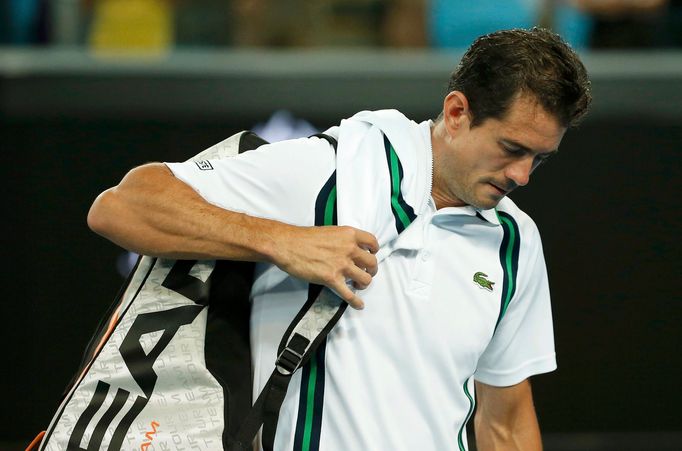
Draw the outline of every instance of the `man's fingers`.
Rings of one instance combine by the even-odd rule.
[[[357,242],[360,247],[369,251],[373,254],[376,254],[379,250],[379,245],[377,240],[373,234],[357,229],[356,230],[356,238]]]
[[[345,282],[341,283],[329,288],[331,288],[345,301],[352,307],[356,309],[360,310],[364,308],[364,302],[347,286]]]
[[[363,250],[359,250],[353,257],[353,260],[356,266],[360,268],[365,270],[369,275],[374,276],[377,274],[378,266],[377,259],[375,255]]]
[[[371,283],[372,279],[371,275],[360,268],[354,266],[347,269],[344,274],[348,279],[352,280],[356,288],[362,289],[366,288]]]
[[[300,239],[288,239],[283,242],[284,251],[276,263],[282,269],[293,276],[316,283],[321,283],[333,290],[346,302],[358,310],[364,307],[363,301],[357,296],[352,288],[365,289],[372,281],[372,277],[377,274],[378,266],[376,255],[380,248],[374,234],[348,226],[316,227],[293,227],[295,232],[300,232]]]

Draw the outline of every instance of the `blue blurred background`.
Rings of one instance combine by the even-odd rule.
[[[255,128],[274,141],[328,127],[362,109],[398,108],[416,121],[438,116],[449,75],[474,37],[497,29],[541,25],[556,30],[581,53],[593,81],[594,108],[582,127],[567,134],[559,156],[535,175],[532,184],[512,198],[534,217],[542,232],[552,287],[559,371],[533,379],[546,450],[682,450],[682,405],[680,360],[681,280],[680,162],[682,131],[682,1],[666,0],[193,0],[1,0],[0,5],[0,132],[5,210],[3,225],[3,393],[0,449],[23,449],[37,432],[46,428],[97,324],[113,300],[128,265],[127,253],[88,231],[84,218],[96,194],[118,182],[129,168],[146,162],[183,160],[241,129]]]

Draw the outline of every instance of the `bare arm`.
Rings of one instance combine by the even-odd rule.
[[[351,279],[357,288],[366,288],[378,269],[374,254],[379,250],[377,240],[369,233],[348,227],[299,227],[225,210],[208,203],[190,187],[176,178],[166,166],[160,163],[152,163],[131,170],[117,186],[102,193],[94,202],[88,215],[88,224],[92,230],[123,247],[141,254],[172,258],[197,259],[222,259],[270,262],[292,275],[312,282],[329,286],[354,307],[361,308],[363,303],[345,284],[345,279]]]
[[[514,450],[533,451],[542,451],[542,446],[540,432],[533,403],[530,383],[527,379],[516,385],[508,387],[496,387],[476,382],[477,404],[477,411],[474,423],[475,427],[477,447],[480,451],[510,451]]]

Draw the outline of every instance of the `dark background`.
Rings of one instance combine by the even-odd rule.
[[[608,449],[620,432],[660,438],[658,447],[630,449],[678,449],[682,419],[680,387],[680,239],[680,153],[682,149],[682,116],[649,114],[644,108],[605,112],[595,94],[596,115],[566,135],[559,154],[533,176],[531,184],[511,197],[534,218],[542,233],[552,292],[559,371],[534,378],[533,385],[542,428],[555,449]],[[47,426],[59,402],[61,392],[77,368],[82,351],[124,279],[116,272],[116,261],[123,250],[87,230],[86,217],[91,202],[103,190],[117,183],[129,168],[146,162],[183,160],[235,132],[266,119],[268,114],[253,111],[244,115],[174,111],[171,115],[134,108],[123,112],[49,110],[18,111],[10,100],[18,90],[15,77],[4,77],[0,83],[3,105],[0,127],[4,199],[2,288],[4,325],[1,338],[4,347],[2,421],[0,425],[0,440],[28,441]],[[293,109],[322,129],[355,112],[350,106],[338,107],[338,111]],[[602,434],[605,445],[562,448],[566,434]],[[417,121],[438,115],[438,103],[432,110],[400,108]],[[23,80],[31,87],[51,80],[47,78]],[[84,102],[77,92],[60,94],[67,100],[72,94],[75,103]],[[272,104],[272,111],[287,104]]]

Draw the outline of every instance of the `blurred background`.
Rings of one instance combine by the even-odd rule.
[[[75,0],[1,0],[0,5],[0,138],[6,207],[3,222],[3,355],[0,449],[23,449],[37,432],[46,428],[91,336],[124,279],[130,255],[88,231],[84,218],[96,194],[117,183],[129,168],[146,162],[184,160],[237,131],[255,127],[271,140],[307,134],[332,125],[362,109],[397,108],[417,122],[439,115],[448,76],[474,37],[498,29],[539,25],[555,29],[581,53],[593,81],[594,107],[581,128],[568,132],[559,155],[534,175],[533,183],[512,198],[536,220],[542,232],[553,296],[559,371],[533,379],[546,450],[682,450],[681,339],[680,157],[682,137],[682,1],[667,0]]]

